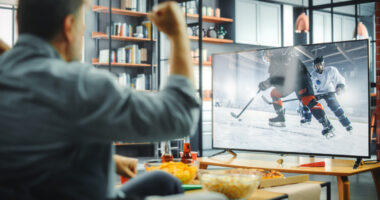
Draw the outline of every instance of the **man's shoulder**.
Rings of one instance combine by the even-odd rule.
[[[334,73],[339,73],[338,69],[336,67],[332,66],[327,66],[325,70],[327,71],[325,72]]]

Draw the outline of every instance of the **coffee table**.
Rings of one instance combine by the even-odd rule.
[[[211,158],[203,157],[196,160],[200,162],[200,169],[207,169],[209,165],[233,168],[249,168],[260,169],[277,170],[281,172],[291,173],[308,174],[327,175],[336,176],[338,185],[339,200],[350,200],[350,183],[348,177],[349,176],[369,171],[371,171],[377,192],[378,199],[380,199],[380,163],[372,164],[366,164],[361,166],[357,169],[353,169],[355,161],[353,160],[340,159],[320,158],[297,156],[288,156],[282,157],[278,155],[251,153],[239,153],[236,158],[229,155],[221,155]],[[299,167],[300,164],[315,162],[319,162],[320,161],[325,161],[326,165],[325,167]],[[283,159],[283,164],[281,165],[276,162],[279,159]]]

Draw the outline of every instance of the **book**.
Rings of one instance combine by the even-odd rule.
[[[144,90],[146,89],[145,74],[138,74],[136,78],[136,89],[139,90]]]
[[[109,54],[109,50],[107,49],[102,49],[104,50],[100,50],[99,55],[99,62],[102,63],[108,63]]]
[[[151,39],[151,29],[152,25],[150,21],[144,21],[142,23],[145,27],[146,31],[145,32],[145,36],[143,37],[150,39]]]
[[[136,37],[139,38],[143,38],[144,36],[144,30],[143,32],[144,28],[143,27],[145,26],[140,25],[138,26],[136,26]]]
[[[147,48],[141,48],[140,51],[140,61],[143,62],[148,62],[148,55]]]
[[[130,0],[132,1],[131,6],[131,10],[133,11],[137,11],[137,0]]]
[[[108,63],[109,61],[109,50],[107,49],[102,49],[104,50],[100,50],[99,53],[99,62],[102,63]],[[111,62],[116,62],[116,53],[113,49],[111,52]]]

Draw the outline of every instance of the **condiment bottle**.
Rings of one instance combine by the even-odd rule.
[[[161,157],[161,161],[162,163],[167,162],[173,161],[173,156],[171,152],[171,150],[170,141],[164,141],[166,142],[161,142],[161,150],[162,154]]]
[[[191,149],[190,144],[190,138],[188,137],[187,136],[184,140],[183,149],[183,153],[181,158],[181,162],[187,164],[187,163],[191,163],[192,161]]]

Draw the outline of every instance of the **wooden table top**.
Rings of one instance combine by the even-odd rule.
[[[353,169],[353,166],[356,160],[341,159],[319,158],[296,156],[286,156],[282,157],[278,155],[263,154],[251,153],[239,153],[235,159],[230,155],[221,155],[210,158],[205,157],[197,158],[201,165],[209,165],[226,167],[235,168],[251,168],[264,169],[277,170],[282,172],[293,173],[319,174],[322,175],[348,176],[376,169],[380,169],[380,163],[372,164],[366,164],[361,166],[357,169]],[[301,164],[309,163],[314,162],[318,162],[320,161],[325,161],[325,167],[297,167]],[[281,167],[276,161],[279,159],[283,159],[283,163]]]
[[[250,200],[263,200],[280,198],[281,197],[285,198],[289,197],[286,195],[288,194],[275,192],[267,191],[262,189],[258,189],[254,194],[247,199]],[[191,190],[184,192],[187,194],[196,193],[194,192],[206,191],[202,189],[198,189],[196,190]],[[313,181],[312,181],[301,182],[303,183],[318,184],[322,184],[325,182]]]

